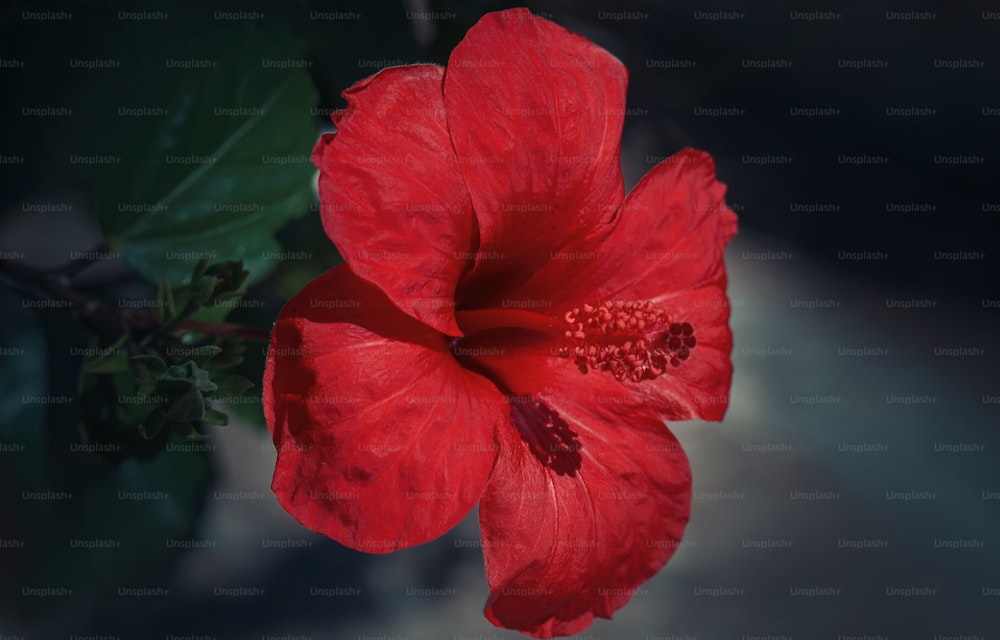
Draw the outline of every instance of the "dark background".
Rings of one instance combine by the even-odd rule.
[[[733,311],[735,377],[729,414],[721,424],[689,423],[671,425],[690,455],[695,481],[694,506],[687,536],[674,558],[611,622],[600,620],[578,638],[693,639],[1000,638],[1000,430],[998,238],[1000,199],[995,190],[1000,135],[1000,4],[957,2],[945,6],[868,3],[611,3],[535,2],[530,8],[605,47],[625,63],[630,79],[622,161],[629,187],[662,157],[688,145],[711,152],[742,230],[727,253]],[[212,432],[210,458],[152,478],[146,489],[170,491],[171,498],[144,505],[185,535],[144,528],[151,512],[121,500],[100,500],[133,465],[116,470],[80,454],[63,467],[56,486],[79,496],[72,508],[56,505],[27,524],[22,489],[37,487],[17,450],[0,453],[0,634],[5,637],[212,638],[514,638],[519,634],[493,628],[480,614],[486,591],[475,514],[438,542],[388,556],[365,556],[310,534],[285,515],[268,490],[275,451],[252,408],[240,422]],[[66,162],[68,150],[103,154],[114,145],[121,96],[154,91],[167,72],[145,63],[245,22],[284,29],[303,40],[320,115],[343,104],[338,93],[387,63],[446,62],[449,51],[484,12],[515,5],[488,3],[163,3],[161,20],[119,20],[120,4],[7,4],[0,14],[0,59],[27,63],[1,69],[0,155],[27,159],[0,165],[0,248],[39,268],[57,265],[100,240],[94,209],[96,171]],[[43,370],[50,394],[73,387],[80,361],[69,350],[87,339],[64,310],[27,310],[16,288],[3,287],[3,359],[5,443],[31,442],[54,461],[76,436],[74,406],[17,407],[30,377]],[[308,251],[311,258],[284,264],[249,293],[264,304],[236,319],[267,329],[285,298],[338,259],[313,213],[293,221],[277,235],[286,249]],[[116,263],[88,270],[80,284],[113,296],[153,296],[156,291]],[[127,550],[72,548],[81,518]],[[84,71],[68,67],[67,58],[116,58],[121,70]],[[71,212],[35,214],[22,208],[24,202],[73,203]],[[22,107],[71,107],[72,116],[25,116]],[[72,589],[65,595],[25,595],[24,586]],[[24,19],[24,11],[68,12],[66,19]],[[205,547],[182,553],[164,542],[177,537]],[[450,588],[451,596],[416,597],[422,587]],[[249,20],[219,20],[216,12],[254,12]],[[122,596],[121,588],[159,589],[158,595]],[[248,377],[262,370],[260,353],[247,361]],[[216,591],[238,587],[256,594],[231,598]],[[355,14],[344,19],[316,19],[316,11]],[[17,432],[28,414],[37,431]]]

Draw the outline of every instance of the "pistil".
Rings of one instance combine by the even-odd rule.
[[[688,322],[679,321],[650,301],[607,300],[597,305],[585,304],[564,313],[561,317],[545,315],[531,311],[512,309],[485,309],[456,311],[456,320],[466,337],[491,330],[517,328],[540,332],[562,340],[563,344],[556,353],[560,358],[573,359],[582,375],[591,370],[604,371],[620,381],[640,382],[657,378],[671,367],[676,367],[689,358],[697,343],[693,326]]]

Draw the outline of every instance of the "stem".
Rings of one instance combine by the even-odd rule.
[[[182,323],[188,320],[189,316],[196,312],[201,306],[192,299],[189,299],[179,314],[167,322],[159,325],[142,339],[140,346],[145,346],[176,329],[182,325]]]
[[[256,342],[266,343],[270,341],[270,333],[266,331],[234,323],[216,323],[200,321],[188,319],[181,323],[180,327],[188,330],[220,336],[226,336],[246,339]]]
[[[114,308],[99,300],[88,298],[76,290],[71,285],[69,277],[60,270],[49,272],[26,266],[10,260],[1,260],[0,270],[6,273],[20,289],[36,298],[45,298],[68,302],[70,307],[92,331],[114,337],[120,336],[125,332],[128,320],[121,310]]]
[[[87,297],[72,286],[71,278],[99,260],[95,257],[75,260],[55,270],[47,271],[24,265],[12,260],[0,260],[0,272],[8,277],[16,288],[35,299],[50,299],[65,302],[91,331],[116,339],[124,334],[147,334],[145,339],[162,335],[171,330],[181,328],[212,335],[242,338],[258,342],[268,342],[271,338],[267,331],[234,323],[215,323],[192,320],[186,317],[198,309],[196,304],[191,310],[186,307],[177,318],[178,322],[157,328],[155,314],[117,308],[98,299]],[[95,256],[108,250],[103,243],[87,254]]]
[[[77,258],[57,269],[55,271],[65,276],[66,278],[71,279],[88,267],[98,262],[104,258],[99,258],[100,255],[110,253],[110,247],[103,241],[89,251],[82,253],[88,257]]]

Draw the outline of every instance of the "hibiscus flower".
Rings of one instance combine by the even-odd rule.
[[[345,91],[348,107],[333,115],[337,133],[324,135],[315,149],[324,228],[346,262],[310,283],[286,305],[275,325],[264,380],[264,409],[279,454],[272,487],[282,506],[303,525],[354,549],[381,554],[427,542],[452,529],[478,503],[489,597],[484,613],[492,623],[538,637],[573,634],[589,626],[595,616],[609,617],[667,562],[679,543],[690,514],[691,475],[685,454],[663,420],[722,419],[729,398],[731,338],[723,250],[737,229],[709,155],[688,148],[656,165],[625,197],[619,157],[627,78],[623,65],[606,51],[523,8],[485,15],[455,48],[446,68],[426,64],[388,68]]]

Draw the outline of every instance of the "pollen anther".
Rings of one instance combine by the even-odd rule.
[[[615,301],[607,300],[596,306],[586,304],[565,314],[563,318],[567,326],[564,334],[569,344],[557,350],[560,358],[573,358],[582,375],[591,370],[605,371],[619,381],[629,380],[636,382],[654,379],[665,373],[669,366],[676,367],[689,358],[696,344],[693,326],[687,322],[677,322],[666,312],[649,301]]]

